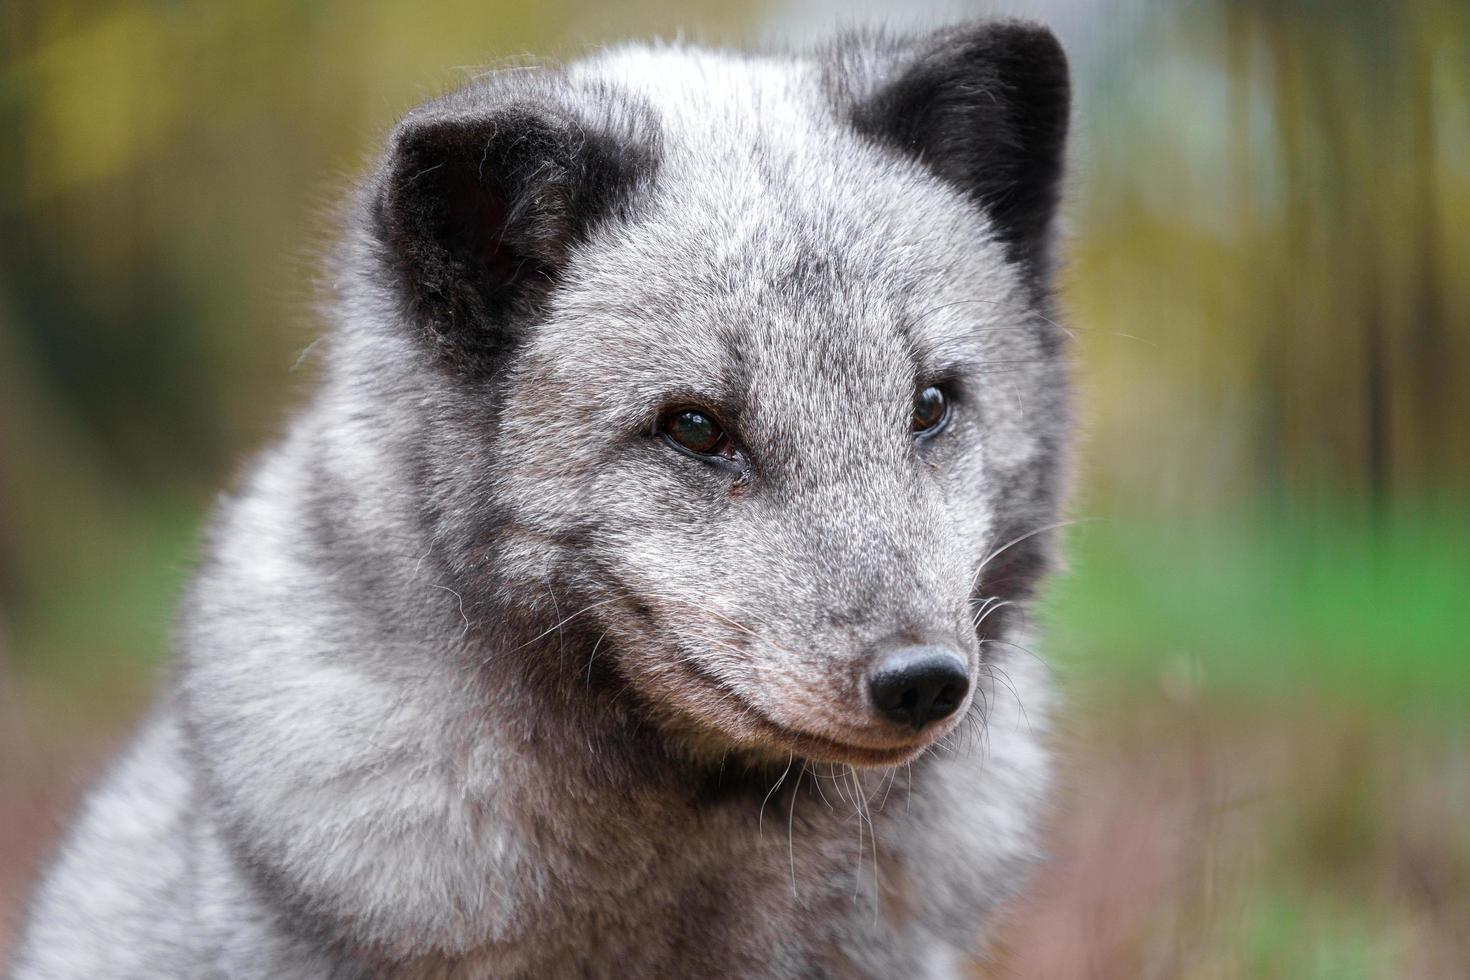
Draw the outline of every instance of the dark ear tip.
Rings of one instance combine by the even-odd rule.
[[[385,170],[388,175],[400,179],[413,176],[412,167],[430,157],[460,149],[479,128],[473,118],[464,116],[453,118],[430,112],[416,111],[404,117],[390,130],[384,155]]]
[[[412,194],[414,186],[454,160],[459,154],[458,144],[464,141],[464,123],[443,118],[420,109],[402,118],[390,131],[373,180],[373,206],[377,229],[391,237],[410,231],[405,227],[418,209],[405,208],[405,197]]]
[[[970,41],[992,58],[1004,59],[1012,68],[1024,70],[1034,76],[1049,76],[1067,85],[1069,73],[1068,59],[1061,41],[1048,26],[1036,21],[1008,18],[976,22],[965,32]]]
[[[1032,128],[1053,132],[1058,140],[1063,137],[1068,126],[1071,103],[1070,71],[1066,52],[1060,40],[1050,28],[1039,22],[1021,19],[1000,19],[977,22],[967,31],[971,56],[996,65],[1002,77],[1009,79],[1018,92],[1025,92],[1023,99]]]
[[[1065,52],[1060,41],[1049,27],[1041,22],[1023,19],[1006,18],[984,22],[994,37],[1004,39],[1016,48],[1028,49],[1039,55],[1044,55],[1049,58],[1065,60]]]
[[[373,180],[373,193],[379,214],[386,218],[393,217],[388,212],[395,206],[401,196],[418,177],[432,170],[453,135],[446,126],[418,113],[413,113],[400,120],[390,131]]]

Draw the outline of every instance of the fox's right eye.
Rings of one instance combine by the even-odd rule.
[[[731,445],[731,440],[717,421],[708,414],[698,409],[686,408],[667,413],[660,422],[660,431],[670,441],[683,450],[698,456],[727,456]]]

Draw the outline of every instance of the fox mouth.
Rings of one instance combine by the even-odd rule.
[[[793,676],[756,681],[762,690],[773,685],[776,698],[755,696],[704,664],[697,650],[684,650],[677,644],[659,658],[659,673],[636,670],[625,679],[642,676],[645,683],[631,683],[649,719],[696,757],[722,760],[731,752],[782,764],[794,759],[871,768],[887,768],[908,763],[957,730],[969,714],[975,688],[972,665],[958,698],[940,714],[917,724],[898,716],[874,694],[873,700],[856,699],[840,683],[827,690],[813,690]],[[660,650],[660,644],[634,641],[628,647]],[[638,624],[647,626],[647,602]],[[614,656],[610,663],[622,664],[625,658]],[[871,676],[858,683],[873,683]]]
[[[694,719],[703,719],[703,725],[723,732],[741,746],[781,755],[793,755],[810,761],[853,765],[876,768],[900,765],[913,760],[952,731],[966,713],[963,709],[949,719],[920,734],[909,730],[904,737],[882,740],[885,744],[848,740],[790,725],[774,719],[758,704],[720,679],[700,670],[696,664],[685,662],[691,681],[698,686],[716,689],[734,711],[722,710],[714,719],[704,712],[693,713]],[[875,736],[871,730],[854,729],[853,735]]]
[[[886,747],[876,747],[841,741],[822,735],[785,726],[771,720],[755,708],[751,708],[760,726],[771,741],[809,761],[851,764],[872,767],[888,767],[911,761],[943,735],[929,736]]]

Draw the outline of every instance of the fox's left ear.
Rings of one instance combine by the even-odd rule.
[[[913,41],[891,45],[855,44],[838,49],[834,81],[854,128],[915,158],[976,201],[986,211],[1012,258],[1043,278],[1048,274],[1047,252],[1063,168],[1070,107],[1070,82],[1066,57],[1056,37],[1045,26],[1015,21],[991,21],[945,29]]]

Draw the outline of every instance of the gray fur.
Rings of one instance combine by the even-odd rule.
[[[136,740],[86,800],[35,896],[11,974],[15,979],[100,977],[949,976],[981,951],[986,926],[1037,856],[1036,821],[1047,790],[1049,686],[1017,610],[1046,566],[1068,422],[1063,339],[1048,313],[1055,174],[991,179],[1032,130],[1026,78],[993,70],[1000,49],[1023,67],[1046,60],[1065,130],[1065,72],[1044,30],[1001,23],[909,40],[852,37],[814,55],[753,57],[677,46],[617,48],[566,68],[499,73],[408,117],[361,196],[344,252],[321,388],[214,519],[204,565],[182,606],[179,669]],[[902,738],[869,718],[862,681],[874,651],[895,637],[949,644],[970,662],[975,693],[953,722]],[[660,407],[684,400],[720,406],[750,452],[740,474],[685,457],[648,433]],[[956,68],[953,58],[980,60],[982,83],[960,89],[922,148],[884,113],[886,85]],[[503,226],[492,241],[434,209],[463,176],[433,157],[484,147],[467,199]],[[920,446],[907,431],[913,390],[933,378],[951,385],[957,401],[949,428]],[[971,129],[968,105],[1016,109],[1007,129]]]

